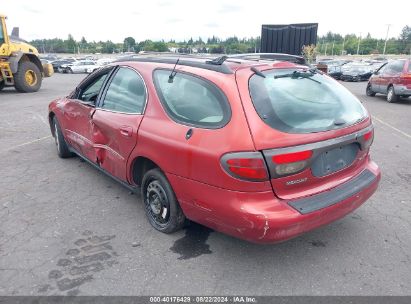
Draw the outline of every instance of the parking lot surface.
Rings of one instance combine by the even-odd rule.
[[[374,119],[375,139],[371,153],[374,160],[380,165],[383,176],[379,189],[371,199],[353,213],[334,223],[287,242],[275,245],[256,245],[239,240],[194,224],[182,231],[171,235],[162,234],[154,230],[146,219],[140,198],[78,158],[59,160],[47,121],[47,105],[52,99],[69,93],[85,75],[56,75],[45,80],[39,93],[20,94],[11,89],[4,89],[0,94],[0,295],[249,295],[411,295],[411,99],[388,105],[383,96],[365,97],[365,83],[343,83],[362,100]]]

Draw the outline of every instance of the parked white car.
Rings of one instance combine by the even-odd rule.
[[[96,62],[95,61],[87,60],[83,60],[81,61],[77,61],[70,64],[62,65],[60,68],[60,72],[65,73],[87,73],[88,69],[91,68],[96,68],[97,66]]]
[[[96,65],[94,66],[92,66],[87,69],[87,73],[91,73],[104,66],[111,63],[117,59],[113,58],[103,58],[96,61]]]

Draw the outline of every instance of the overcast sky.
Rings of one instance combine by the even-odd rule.
[[[234,35],[238,37],[255,37],[261,35],[261,24],[281,24],[314,22],[319,23],[319,36],[329,31],[344,34],[352,33],[365,35],[369,32],[374,37],[385,38],[387,28],[387,24],[391,24],[389,36],[396,37],[407,23],[411,26],[411,1],[402,0],[377,1],[359,0],[328,1],[274,0],[207,0],[203,1],[187,0],[157,0],[135,1],[123,0],[109,1],[74,0],[70,1],[20,0],[0,0],[0,13],[8,15],[8,30],[15,26],[20,26],[20,36],[27,40],[42,38],[66,38],[70,32],[77,41],[83,36],[88,40],[110,40],[121,43],[125,37],[132,36],[138,41],[146,40],[173,39],[178,41],[186,39],[200,37],[204,39],[213,35],[223,38]]]

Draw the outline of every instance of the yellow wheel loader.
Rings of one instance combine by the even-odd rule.
[[[35,92],[40,89],[43,77],[50,77],[53,73],[53,68],[51,64],[42,64],[40,60],[38,50],[33,46],[25,42],[18,37],[18,29],[14,28],[12,34],[9,38],[6,26],[6,16],[0,14],[0,91],[6,86],[14,86],[17,91],[22,92]]]

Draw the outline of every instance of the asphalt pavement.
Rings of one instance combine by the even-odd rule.
[[[31,94],[20,94],[11,89],[0,91],[0,295],[332,295],[411,295],[411,99],[394,104],[388,104],[383,96],[365,97],[365,83],[343,83],[360,98],[373,116],[375,127],[375,140],[370,155],[380,165],[383,175],[380,187],[371,199],[355,212],[336,222],[284,243],[273,245],[257,245],[236,239],[195,224],[172,235],[161,234],[153,229],[146,219],[140,198],[78,158],[59,159],[47,122],[47,105],[54,98],[68,94],[85,75],[55,74],[52,78],[45,79],[41,91]]]

